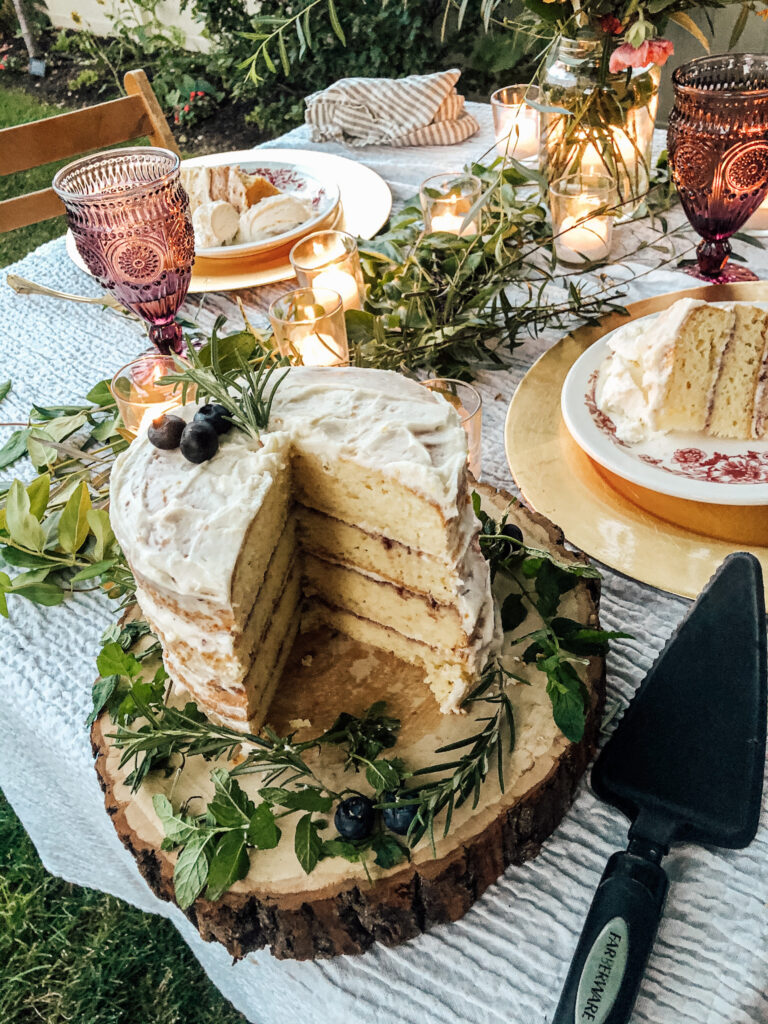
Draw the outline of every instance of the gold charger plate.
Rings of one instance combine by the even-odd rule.
[[[737,550],[750,550],[760,561],[768,581],[768,547],[739,544],[698,533],[658,517],[620,494],[572,439],[562,419],[560,404],[561,387],[573,363],[591,344],[623,324],[658,311],[683,298],[700,298],[709,301],[768,301],[768,281],[703,286],[642,300],[627,306],[628,315],[611,314],[598,325],[580,328],[561,340],[539,358],[520,383],[511,402],[505,423],[505,447],[510,470],[526,502],[561,528],[570,542],[605,564],[641,582],[687,598],[696,597],[727,554]]]

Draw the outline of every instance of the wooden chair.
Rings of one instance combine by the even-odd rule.
[[[148,136],[152,144],[179,152],[165,117],[144,71],[134,70],[125,73],[124,84],[127,96],[76,111],[0,130],[0,176],[20,172]],[[51,187],[0,202],[0,233],[60,216],[65,208]]]

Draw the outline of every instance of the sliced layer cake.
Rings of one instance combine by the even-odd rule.
[[[206,710],[240,729],[255,728],[262,723],[301,621],[307,627],[322,623],[423,667],[442,711],[456,710],[495,646],[497,632],[487,564],[480,551],[467,483],[466,437],[453,407],[439,396],[394,373],[346,368],[293,368],[276,392],[268,429],[257,442],[236,430],[227,435],[214,459],[195,466],[177,452],[154,449],[144,430],[114,466],[111,485],[113,526],[137,580],[139,605],[162,641],[167,670]],[[197,406],[186,406],[179,415],[191,420]]]
[[[638,321],[617,332],[608,342],[611,351],[603,366],[597,392],[597,404],[614,422],[618,438],[634,444],[656,433],[670,431],[699,432],[722,438],[761,439],[768,433],[768,312],[747,304],[717,305],[687,298],[677,302],[651,322]]]

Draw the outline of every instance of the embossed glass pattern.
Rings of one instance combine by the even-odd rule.
[[[182,351],[182,332],[174,318],[188,290],[194,256],[194,240],[188,198],[180,182],[178,155],[157,147],[134,147],[109,151],[75,161],[56,173],[52,185],[66,207],[68,223],[81,257],[100,283],[149,324],[150,339],[161,352]]]
[[[755,54],[727,54],[719,56],[700,58],[681,66],[673,74],[675,103],[669,119],[668,146],[672,175],[688,219],[703,240],[697,248],[698,266],[689,270],[696,277],[709,281],[757,280],[755,275],[743,266],[728,264],[731,248],[729,237],[741,227],[757,209],[768,191],[768,56]]]

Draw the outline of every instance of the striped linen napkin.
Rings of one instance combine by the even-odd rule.
[[[357,147],[380,143],[397,146],[452,145],[463,141],[479,130],[478,122],[464,109],[464,97],[458,94],[455,86],[461,73],[457,68],[428,75],[414,75],[399,79],[355,77],[340,80],[323,90],[306,97],[305,119],[312,127],[312,141],[336,140]]]

